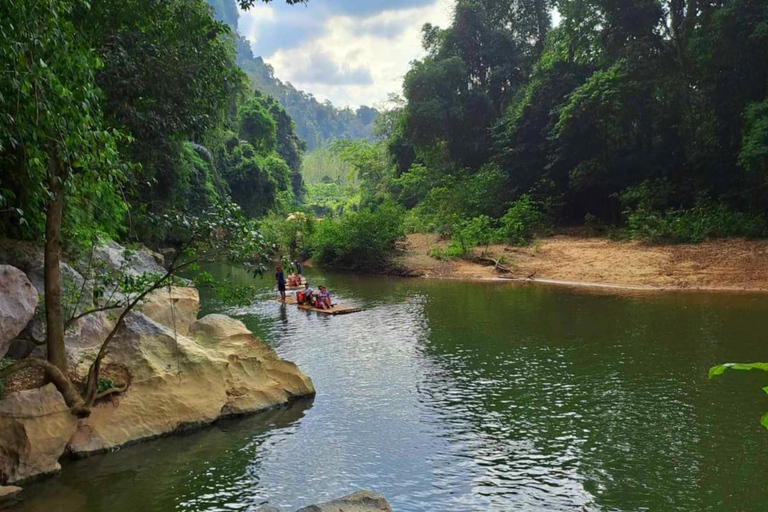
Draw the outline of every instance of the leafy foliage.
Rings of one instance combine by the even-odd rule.
[[[385,202],[373,210],[366,208],[346,214],[337,219],[328,218],[317,223],[311,242],[313,260],[319,264],[354,269],[376,270],[388,267],[398,241],[404,238],[403,219],[403,210],[392,202]]]
[[[729,370],[745,371],[758,370],[768,372],[768,363],[752,363],[748,364],[730,363],[718,365],[709,369],[709,378],[711,379],[724,373]],[[768,430],[768,412],[761,417],[760,423]],[[768,385],[762,389],[768,395]]]
[[[447,232],[453,214],[468,220],[484,214],[499,221],[511,204],[527,194],[554,223],[571,224],[589,218],[599,225],[627,223],[631,236],[695,241],[711,236],[764,236],[763,217],[768,214],[766,104],[768,93],[768,5],[756,0],[727,0],[722,2],[570,0],[555,2],[562,21],[552,28],[549,2],[459,0],[450,26],[443,29],[428,25],[423,28],[424,59],[414,62],[404,81],[405,101],[383,115],[384,135],[395,173],[388,186],[391,195],[415,213],[409,213],[409,225]],[[646,183],[666,183],[665,201],[627,208],[625,199]]]
[[[29,4],[16,0],[8,0],[0,10],[0,111],[0,165],[5,171],[0,179],[1,227],[8,235],[37,239],[43,235],[46,206],[54,195],[65,194],[68,214],[63,227],[73,239],[92,229],[115,235],[122,229],[118,224],[126,205],[116,191],[123,182],[126,169],[117,151],[118,142],[126,139],[121,132],[106,127],[101,111],[102,93],[96,86],[95,73],[103,63],[79,36],[70,19],[74,8],[81,3],[50,0]]]

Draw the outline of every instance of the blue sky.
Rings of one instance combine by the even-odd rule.
[[[420,30],[424,23],[447,26],[452,10],[453,0],[309,0],[307,4],[290,6],[278,0],[270,4],[260,4],[240,14],[239,30],[251,43],[255,55],[260,55],[273,66],[277,77],[313,94],[321,100],[329,99],[338,106],[380,105],[390,93],[401,93],[402,78],[409,68],[409,62],[423,55]]]

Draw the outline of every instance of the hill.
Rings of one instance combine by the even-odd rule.
[[[282,81],[274,75],[274,69],[260,57],[254,56],[249,43],[245,38],[238,36],[237,47],[237,63],[247,75],[255,88],[276,98],[294,120],[296,133],[306,142],[309,152],[336,139],[363,139],[372,137],[373,123],[378,111],[368,106],[362,106],[356,110],[348,108],[337,108],[330,101],[320,102],[312,94],[296,89],[291,83]],[[229,24],[233,31],[237,34],[239,14],[234,0],[207,0],[210,5],[214,7],[217,19]]]

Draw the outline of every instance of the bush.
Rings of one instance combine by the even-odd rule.
[[[294,212],[286,216],[276,213],[272,213],[260,221],[259,226],[266,243],[277,255],[286,255],[292,259],[299,257],[305,257],[309,255],[309,242],[315,226],[315,220],[313,215],[302,212]]]
[[[757,238],[768,236],[768,221],[765,217],[750,215],[734,211],[725,205],[700,204],[690,209],[669,209],[663,212],[652,211],[641,209],[627,212],[627,231],[630,238],[647,240],[653,242],[692,243],[699,243],[708,238],[738,237]]]
[[[515,246],[522,246],[530,244],[533,240],[537,231],[542,228],[544,219],[541,211],[528,194],[515,201],[500,220],[500,226],[498,230],[498,239]]]
[[[693,208],[668,208],[669,183],[665,180],[659,180],[655,182],[645,182],[636,187],[627,188],[621,195],[621,200],[626,209],[627,233],[630,238],[647,240],[652,242],[699,243],[708,238],[743,237],[755,238],[768,236],[768,219],[762,216],[738,212],[723,203],[716,203],[705,196],[700,196]]]
[[[458,220],[454,222],[452,232],[451,243],[448,251],[451,256],[458,257],[463,257],[469,254],[477,245],[488,245],[497,239],[498,233],[491,227],[491,219],[486,216],[482,215],[468,220]]]
[[[366,208],[343,215],[337,219],[327,219],[317,223],[315,231],[311,239],[312,253],[314,261],[319,264],[354,269],[379,269],[387,267],[395,250],[396,242],[403,239],[405,235],[403,222],[404,214],[402,208],[390,202],[384,202],[374,210]]]

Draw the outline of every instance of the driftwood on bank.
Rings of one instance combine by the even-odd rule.
[[[500,261],[489,257],[479,256],[474,259],[478,262],[483,263],[494,266],[496,271],[503,273],[508,274],[512,273],[512,269],[501,264]]]

